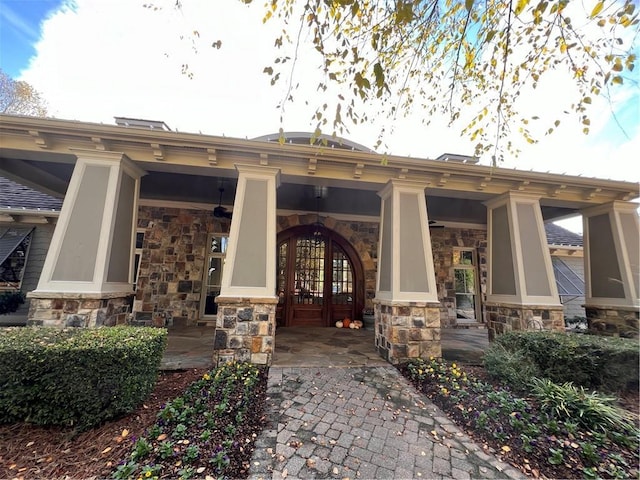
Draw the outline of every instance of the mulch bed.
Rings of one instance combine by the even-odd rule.
[[[400,372],[422,393],[445,412],[449,417],[487,452],[494,455],[518,469],[528,476],[535,478],[577,479],[584,478],[582,472],[583,464],[576,451],[575,455],[567,454],[562,462],[556,465],[550,464],[548,460],[551,449],[558,448],[558,442],[563,441],[570,446],[577,446],[583,441],[589,441],[588,434],[580,433],[564,438],[553,436],[541,436],[536,439],[536,449],[528,452],[524,450],[521,442],[515,441],[520,435],[505,421],[501,426],[506,437],[512,439],[506,442],[509,448],[505,449],[505,442],[499,442],[485,431],[475,429],[471,421],[462,414],[463,410],[472,411],[478,408],[477,399],[470,396],[453,404],[447,397],[441,395],[437,383],[426,382],[422,383],[413,380],[405,364],[398,367]],[[480,366],[462,365],[462,369],[469,375],[493,386],[496,391],[505,388],[500,382],[490,377],[484,368]],[[614,445],[610,445],[608,450],[599,452],[601,456],[610,455],[618,455],[626,460],[631,470],[638,467],[637,453]],[[638,392],[629,392],[620,399],[621,406],[638,415]],[[626,478],[615,475],[611,476],[606,474],[602,478]]]
[[[166,402],[182,394],[188,385],[202,377],[207,369],[194,369],[185,371],[163,372],[159,377],[156,386],[152,393],[138,409],[126,416],[81,433],[68,428],[47,428],[26,424],[0,425],[0,477],[9,479],[18,478],[108,478],[116,465],[128,455],[132,444],[131,439],[142,436],[147,428],[155,423],[157,414]]]

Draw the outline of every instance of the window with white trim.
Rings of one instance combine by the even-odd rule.
[[[215,316],[217,313],[217,304],[214,299],[220,294],[222,277],[228,242],[228,237],[219,235],[210,235],[208,243],[208,249],[205,266],[204,279],[204,294],[202,298],[201,312],[203,317],[210,316]]]

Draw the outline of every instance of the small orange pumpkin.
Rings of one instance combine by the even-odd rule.
[[[351,321],[349,318],[345,318],[344,320],[343,318],[343,327],[345,328],[349,328]]]

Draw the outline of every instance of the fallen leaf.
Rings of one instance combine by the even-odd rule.
[[[285,468],[282,472],[281,474],[282,478],[286,478],[288,475],[288,470]]]
[[[35,442],[33,441],[31,441],[27,443],[26,446],[29,447],[35,444]]]
[[[157,437],[157,441],[162,441],[166,439],[168,435],[164,433],[162,434],[161,434]]]
[[[200,474],[204,472],[206,468],[207,467],[199,467],[196,471],[196,473]]]
[[[316,463],[316,461],[310,458],[306,460],[306,466],[309,468],[314,468]]]
[[[10,470],[15,469],[17,466],[17,464],[13,463],[15,464],[11,464],[9,467]]]
[[[112,450],[111,446],[106,448],[100,453],[105,454]]]
[[[505,445],[506,446],[502,446],[501,449],[503,452],[507,453],[511,451],[511,448],[510,447]]]
[[[128,436],[129,432],[127,429],[123,429],[122,434],[121,432],[121,437],[124,438],[126,438]]]

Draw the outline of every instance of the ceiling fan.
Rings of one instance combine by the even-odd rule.
[[[221,203],[222,201],[222,196],[224,191],[224,187],[219,187],[220,197],[218,206],[214,208],[213,213],[214,217],[219,218],[224,218],[231,219],[232,217],[232,212],[229,212],[226,207],[223,207]]]

